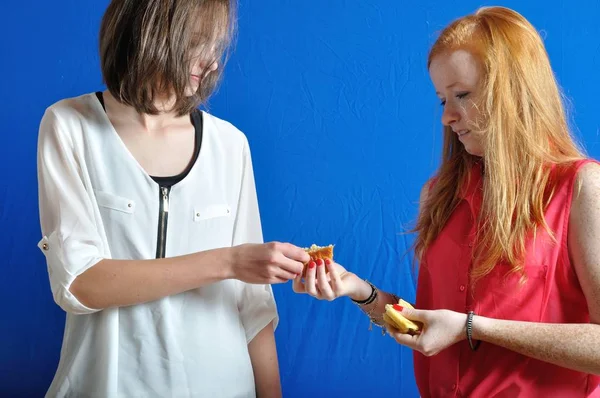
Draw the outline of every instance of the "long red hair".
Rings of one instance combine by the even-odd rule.
[[[513,271],[523,274],[526,237],[538,227],[548,228],[544,218],[545,207],[552,195],[552,182],[548,165],[566,165],[585,156],[575,141],[568,127],[561,95],[540,35],[526,19],[515,11],[501,7],[487,7],[455,21],[443,30],[430,51],[428,65],[438,55],[460,49],[468,51],[479,61],[483,71],[481,96],[476,103],[482,115],[477,127],[481,134],[484,145],[483,163],[485,172],[483,180],[483,198],[471,279],[473,283],[487,274],[501,261],[509,262]],[[416,259],[421,260],[425,251],[441,232],[460,200],[459,193],[466,182],[472,165],[479,159],[469,154],[449,127],[445,127],[442,162],[422,208],[417,222],[415,247]]]

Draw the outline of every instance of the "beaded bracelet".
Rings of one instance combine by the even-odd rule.
[[[369,326],[369,331],[371,331],[374,324],[382,329],[382,335],[386,334],[385,322],[382,317],[380,320],[376,319],[373,315],[374,311],[376,310],[379,298],[379,291],[372,283],[365,279],[365,281],[371,286],[372,290],[371,295],[365,300],[359,301],[351,299],[352,303],[353,302],[366,314],[370,321]],[[364,311],[364,306],[371,304],[372,302],[373,304],[372,308],[368,311]],[[395,303],[399,301],[398,295],[392,294],[391,295]]]
[[[472,351],[476,351],[479,347],[481,341],[477,341],[474,345],[472,338],[472,326],[474,313],[473,311],[469,311],[467,315],[466,332],[468,342],[470,347]]]

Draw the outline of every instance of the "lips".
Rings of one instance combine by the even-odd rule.
[[[471,132],[469,131],[471,130],[460,130],[455,132],[458,136],[459,137],[461,137]]]

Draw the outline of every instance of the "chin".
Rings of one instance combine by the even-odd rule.
[[[477,146],[465,145],[465,149],[470,155],[478,157],[483,157],[483,149]]]
[[[186,95],[191,97],[192,96],[196,93],[198,89],[198,85],[187,86],[185,93]]]
[[[477,150],[469,150],[467,147],[466,150],[470,155],[477,157],[483,157],[483,151]]]

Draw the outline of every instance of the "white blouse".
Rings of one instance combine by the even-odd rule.
[[[43,238],[38,245],[46,257],[52,293],[57,304],[67,312],[63,344],[58,369],[47,395],[53,397],[255,397],[253,372],[247,346],[257,333],[272,321],[277,325],[278,315],[271,287],[267,285],[254,285],[235,280],[226,280],[152,302],[133,306],[98,310],[87,307],[68,291],[76,277],[103,259],[151,259],[157,256],[157,247],[163,246],[167,257],[246,243],[262,243],[262,234],[249,146],[246,137],[231,124],[204,112],[202,145],[198,158],[187,176],[164,193],[155,181],[143,170],[116,133],[96,96],[91,93],[61,101],[47,108],[40,126],[38,148],[38,169],[40,216]]]

